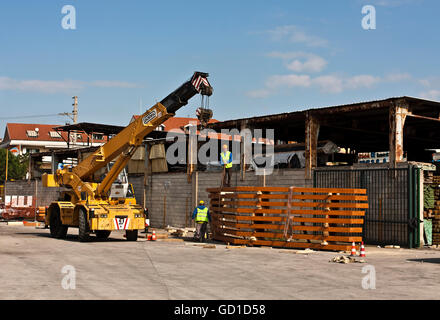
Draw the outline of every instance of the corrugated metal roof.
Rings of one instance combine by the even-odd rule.
[[[379,100],[360,102],[342,105],[322,107],[312,108],[289,112],[244,118],[222,121],[209,126],[214,128],[219,127],[224,127],[233,126],[238,123],[243,122],[253,122],[278,121],[284,119],[282,118],[296,119],[300,120],[306,116],[307,112],[311,112],[320,114],[325,113],[341,113],[359,111],[371,110],[383,108],[387,108],[392,103],[402,100],[414,103],[422,103],[430,106],[434,106],[440,108],[440,102],[433,101],[407,96],[400,97],[395,97]]]

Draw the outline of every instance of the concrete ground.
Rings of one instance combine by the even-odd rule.
[[[113,233],[108,241],[95,240],[89,243],[79,243],[76,239],[77,230],[70,229],[67,240],[50,239],[48,230],[21,226],[9,226],[0,222],[0,299],[440,299],[440,249],[420,249],[416,250],[367,247],[365,263],[340,264],[328,261],[342,254],[335,252],[316,252],[306,253],[302,250],[259,248],[238,248],[228,249],[224,244],[216,244],[216,248],[207,248],[191,242],[170,242],[164,241],[148,242],[141,238],[138,242],[126,242],[121,233]],[[75,274],[75,289],[63,289],[63,278],[72,274],[70,267],[62,272],[64,266],[74,266]],[[363,289],[362,282],[365,276],[372,277],[371,266],[374,267],[376,278],[375,289]]]

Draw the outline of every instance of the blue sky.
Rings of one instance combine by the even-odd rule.
[[[440,100],[439,23],[440,2],[432,0],[404,0],[270,1],[266,0],[218,1],[150,1],[142,0],[120,1],[53,0],[41,1],[2,1],[0,5],[0,131],[2,136],[6,122],[62,123],[69,120],[63,117],[4,119],[10,117],[53,114],[71,111],[72,95],[79,95],[79,121],[126,125],[132,115],[153,105],[190,77],[195,70],[209,72],[214,91],[211,101],[215,119],[223,120],[406,95]],[[73,5],[76,10],[76,30],[64,30],[61,26],[63,5]],[[374,5],[376,12],[376,30],[364,30],[361,25],[363,5]],[[201,99],[196,97],[178,112],[178,116],[194,116]]]

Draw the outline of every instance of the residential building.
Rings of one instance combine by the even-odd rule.
[[[21,155],[29,153],[34,153],[45,152],[57,149],[67,148],[69,139],[70,139],[70,147],[97,146],[101,145],[106,142],[106,137],[103,135],[94,134],[93,138],[91,141],[87,134],[79,132],[71,133],[69,138],[68,132],[60,132],[55,129],[61,125],[34,124],[12,123],[8,123],[6,126],[5,132],[3,140],[0,144],[0,148],[6,148],[16,155]]]

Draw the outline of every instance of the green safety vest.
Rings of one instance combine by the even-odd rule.
[[[208,216],[208,208],[206,207],[203,209],[197,208],[197,213],[195,221],[198,223],[201,222],[207,222],[209,221]]]
[[[225,167],[227,168],[231,168],[232,166],[232,162],[229,162],[229,160],[231,152],[229,151],[227,151],[226,154],[222,152],[221,155],[222,159],[224,164],[226,164]]]

